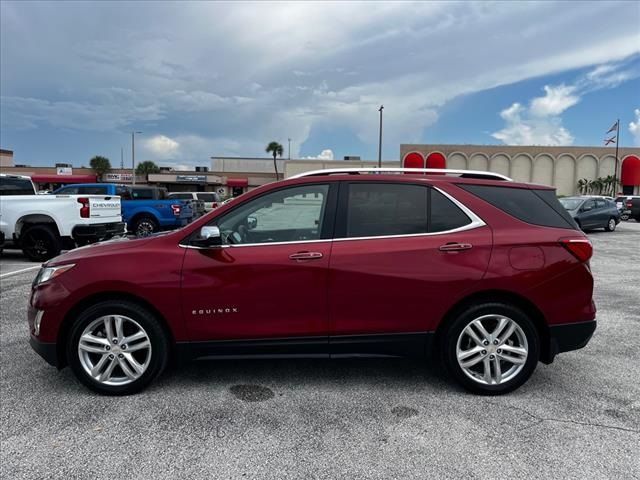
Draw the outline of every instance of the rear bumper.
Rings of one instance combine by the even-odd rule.
[[[33,349],[48,363],[53,366],[58,367],[57,347],[56,343],[49,343],[41,342],[32,336],[30,338],[30,344]]]
[[[556,355],[560,353],[584,348],[590,340],[596,328],[597,324],[596,320],[549,326],[549,341],[548,348],[543,353],[541,361],[545,363],[551,363]]]
[[[84,241],[95,242],[111,238],[115,236],[124,235],[126,231],[124,222],[112,222],[114,223],[109,223],[85,225],[79,225],[74,228],[72,234],[73,239],[77,241]]]

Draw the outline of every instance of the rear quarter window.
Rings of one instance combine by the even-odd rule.
[[[31,181],[27,179],[6,177],[0,177],[0,195],[34,195],[34,190]]]
[[[574,221],[558,200],[554,190],[539,190],[504,186],[458,184],[459,187],[471,193],[508,214],[524,222],[536,225],[558,228],[573,229],[578,228]]]

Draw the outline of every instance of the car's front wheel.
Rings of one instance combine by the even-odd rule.
[[[157,318],[145,309],[134,303],[127,301],[105,301],[93,305],[80,314],[73,326],[67,342],[67,356],[68,362],[77,378],[89,388],[102,394],[113,395],[132,394],[143,389],[164,370],[168,360],[169,346],[168,337]]]
[[[465,388],[475,393],[492,395],[510,392],[525,383],[535,369],[539,356],[539,340],[537,331],[531,319],[520,309],[511,305],[500,303],[484,303],[470,308],[458,315],[445,332],[442,352],[445,365],[453,377]]]

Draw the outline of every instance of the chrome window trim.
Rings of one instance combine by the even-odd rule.
[[[426,188],[432,188],[442,194],[451,201],[465,213],[471,221],[470,223],[458,228],[436,232],[428,232],[412,234],[405,234],[374,236],[335,238],[310,240],[304,240],[284,242],[271,242],[244,244],[236,244],[222,245],[214,247],[199,247],[188,245],[179,244],[180,247],[189,249],[208,250],[219,248],[229,248],[250,247],[276,245],[286,245],[305,244],[325,242],[335,242],[365,240],[369,240],[399,238],[409,238],[427,236],[433,236],[457,233],[482,227],[487,225],[484,221],[464,204],[446,192],[434,186],[431,186]]]

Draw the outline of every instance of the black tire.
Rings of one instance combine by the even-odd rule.
[[[540,343],[538,331],[532,321],[521,309],[508,304],[496,302],[489,302],[470,307],[461,313],[451,322],[443,333],[440,349],[442,360],[449,374],[461,385],[466,389],[474,393],[484,395],[498,395],[510,392],[518,388],[527,381],[535,369],[539,359]],[[514,372],[512,377],[501,383],[493,384],[485,384],[466,373],[458,362],[457,352],[458,340],[464,337],[461,332],[471,323],[479,318],[491,315],[496,315],[510,319],[517,324],[526,338],[528,352],[522,367]],[[498,357],[499,350],[490,355],[492,351],[482,350],[478,355],[484,358],[492,357]],[[497,359],[502,369],[509,364]],[[488,348],[498,349],[501,347],[489,344]],[[495,368],[491,366],[490,371],[496,372]],[[502,372],[508,374],[509,370]],[[508,338],[513,338],[514,334]]]
[[[157,318],[147,310],[135,303],[128,301],[111,300],[101,302],[90,307],[79,315],[72,327],[65,346],[68,364],[79,381],[92,390],[105,395],[127,395],[137,393],[146,387],[164,371],[168,362],[170,349],[169,336]],[[124,384],[106,384],[93,378],[83,365],[80,357],[79,348],[80,338],[86,328],[106,316],[121,316],[126,317],[144,329],[151,346],[148,351],[149,359],[145,370],[139,377]],[[113,368],[114,376],[119,372],[121,377],[126,373],[118,365]],[[128,353],[124,349],[127,345],[119,345],[123,353]],[[103,354],[95,354],[96,363]],[[114,346],[110,351],[119,356]],[[110,358],[119,363],[113,354]],[[111,360],[106,360],[107,367]]]
[[[152,217],[148,215],[144,215],[137,218],[133,223],[133,228],[132,230],[136,237],[145,237],[159,231],[159,227],[157,221]]]
[[[61,250],[61,240],[57,232],[53,227],[46,225],[33,225],[25,228],[20,237],[20,245],[24,254],[29,260],[41,262],[48,260],[60,254]]]
[[[611,217],[608,221],[606,226],[604,228],[605,231],[611,232],[615,231],[616,227],[616,221],[614,217]]]

